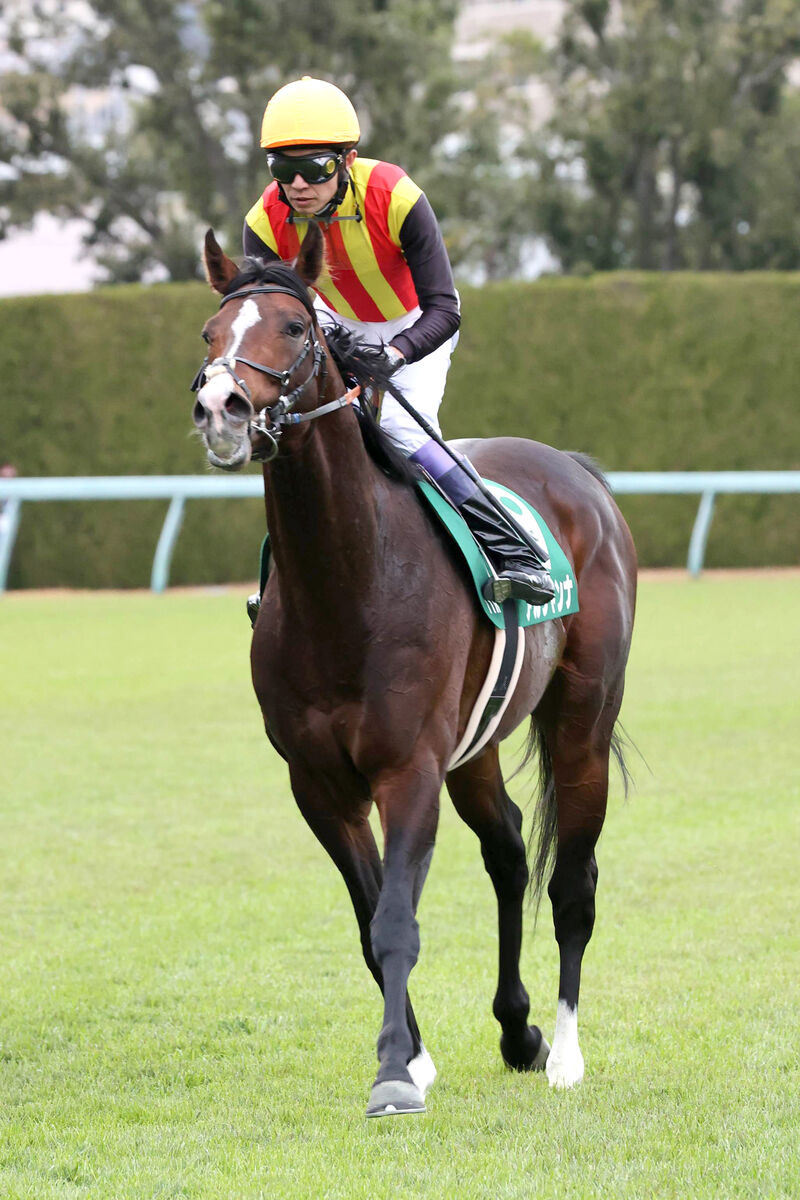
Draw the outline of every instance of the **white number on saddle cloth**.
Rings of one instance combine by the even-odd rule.
[[[547,545],[541,527],[527,506],[523,505],[517,496],[504,487],[492,482],[487,482],[488,489],[493,493],[516,522],[532,539],[540,549],[545,562],[546,569],[550,569],[551,564]]]

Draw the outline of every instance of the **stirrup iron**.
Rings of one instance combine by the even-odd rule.
[[[525,570],[503,572],[495,579],[488,580],[484,587],[484,597],[501,605],[508,599],[520,600],[530,605],[544,606],[554,599],[555,592],[549,575],[544,571],[533,572]]]
[[[260,610],[261,600],[261,596],[259,592],[255,592],[248,597],[246,604],[247,614],[251,623],[251,627],[254,628],[258,614]]]

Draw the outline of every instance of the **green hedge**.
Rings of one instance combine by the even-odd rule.
[[[800,467],[800,423],[796,393],[800,372],[800,276],[771,274],[712,275],[616,275],[495,285],[464,291],[462,337],[452,366],[442,417],[447,436],[516,434],[591,453],[608,470],[775,469]],[[195,473],[205,470],[203,448],[191,435],[189,382],[203,354],[198,332],[216,302],[200,284],[109,288],[85,295],[0,300],[0,338],[5,394],[0,456],[28,475]],[[9,583],[13,586],[146,586],[166,504],[152,502],[25,505]],[[254,578],[264,511],[260,502],[190,502],[171,573],[174,584]],[[796,497],[720,497],[706,557],[709,565],[768,565],[800,562],[800,528]],[[693,498],[622,497],[620,505],[631,523],[643,565],[683,564],[697,501]]]

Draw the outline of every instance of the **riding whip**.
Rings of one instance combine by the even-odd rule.
[[[389,382],[385,386],[389,393],[433,441],[447,453],[450,458],[468,474],[478,489],[498,513],[513,529],[522,541],[535,552],[537,559],[541,557],[542,547],[536,543],[528,532],[522,528],[512,515],[486,485],[468,458],[460,455],[450,447],[423,416],[405,398],[397,386]]]

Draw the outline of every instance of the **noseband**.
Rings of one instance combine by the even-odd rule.
[[[275,404],[261,410],[248,425],[248,434],[255,433],[262,435],[267,443],[264,449],[250,456],[255,460],[270,461],[278,452],[278,440],[284,426],[306,422],[352,403],[360,393],[360,387],[356,386],[339,398],[307,413],[293,413],[294,407],[309,384],[318,374],[323,387],[327,370],[324,349],[316,333],[317,325],[313,312],[309,309],[312,320],[308,336],[298,356],[288,369],[282,371],[239,355],[221,356],[210,362],[207,356],[189,387],[192,392],[198,392],[210,378],[223,373],[228,373],[252,406],[251,392],[245,381],[237,374],[235,364],[242,363],[281,383],[280,396]],[[279,285],[263,285],[238,290],[223,297],[220,303],[220,309],[231,300],[244,298],[259,294],[284,294],[300,299],[295,292]],[[287,391],[293,375],[312,352],[313,356],[312,370],[305,380],[291,391]]]

